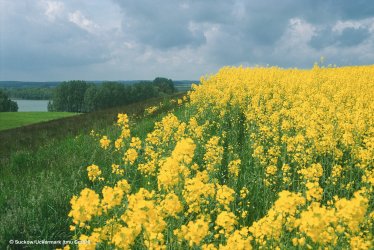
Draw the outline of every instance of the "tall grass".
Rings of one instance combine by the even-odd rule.
[[[114,118],[110,118],[104,122],[103,117],[98,114],[91,114],[102,118],[90,123],[90,127],[86,127],[76,134],[67,132],[63,138],[60,136],[44,138],[46,135],[42,133],[34,136],[44,139],[32,148],[25,146],[14,147],[18,150],[3,155],[0,168],[0,216],[1,220],[0,227],[0,249],[5,249],[8,245],[9,240],[70,240],[73,236],[69,230],[70,221],[67,217],[70,207],[69,202],[71,196],[89,184],[87,179],[86,168],[92,161],[105,162],[97,149],[95,137],[90,136],[88,131],[94,129],[96,133],[111,133],[107,127],[113,123]],[[135,127],[134,133],[143,136],[152,129],[155,121],[159,119],[165,111],[174,108],[169,103],[168,99],[158,99],[151,102],[146,102],[136,105],[137,109],[131,109]],[[143,116],[144,108],[152,104],[159,103],[160,101],[164,103],[163,108],[153,115]],[[38,245],[37,248],[48,249],[59,246],[48,245]],[[34,247],[25,245],[13,245],[13,247],[20,248]]]

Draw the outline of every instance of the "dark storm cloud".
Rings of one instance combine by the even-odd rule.
[[[123,11],[123,25],[124,33],[129,37],[140,43],[152,46],[157,48],[164,49],[176,47],[191,46],[198,46],[204,43],[204,36],[200,31],[189,31],[190,11],[178,9],[178,1],[170,1],[161,5],[159,1],[115,1],[119,3]]]
[[[127,1],[115,0],[123,9],[123,30],[139,42],[162,49],[166,49],[176,47],[190,46],[195,47],[206,43],[206,39],[203,30],[194,29],[192,24],[214,24],[221,25],[225,33],[257,43],[266,44],[273,44],[282,34],[288,22],[288,17],[279,15],[282,9],[275,6],[271,7],[261,4],[249,4],[244,1],[237,1],[231,0],[218,2],[210,0],[208,1],[174,1],[170,0],[166,1]]]
[[[322,49],[326,47],[332,46],[341,47],[347,47],[356,46],[360,44],[370,37],[370,33],[368,29],[359,27],[360,28],[355,28],[349,27],[340,32],[333,31],[331,27],[325,28],[317,33],[311,40],[310,43],[311,46],[316,49]]]
[[[336,65],[374,63],[374,3],[370,0],[313,0],[260,0],[256,1],[236,0],[217,1],[213,0],[113,0],[109,1],[89,0],[23,0],[21,1],[0,1],[0,65],[0,78],[17,78],[15,72],[41,79],[43,72],[58,72],[57,78],[64,76],[66,72],[74,72],[78,78],[81,71],[85,75],[92,75],[91,79],[137,79],[153,78],[157,75],[168,75],[174,78],[195,78],[215,70],[224,65],[247,65],[266,64],[287,67],[310,67],[322,55]]]
[[[338,41],[338,45],[343,46],[355,46],[361,43],[367,39],[370,35],[370,33],[367,29],[361,28],[356,29],[354,28],[346,28],[339,36],[337,39]]]
[[[336,12],[339,16],[340,18],[345,19],[361,19],[366,18],[373,17],[374,13],[374,5],[372,1],[368,0],[359,0],[351,1],[345,0],[341,1],[335,0],[336,1],[329,0],[331,1],[328,1],[330,8],[332,12]]]
[[[162,50],[168,50],[176,47],[180,48],[189,47],[196,48],[206,46],[206,58],[213,60],[217,64],[230,64],[245,61],[256,64],[259,60],[270,63],[279,62],[279,59],[288,60],[283,58],[275,58],[273,52],[281,39],[290,27],[290,19],[298,18],[315,27],[315,33],[306,44],[312,49],[319,50],[329,46],[344,47],[357,46],[366,39],[370,39],[372,35],[367,28],[347,28],[338,33],[332,32],[332,28],[338,21],[353,20],[360,20],[373,17],[374,5],[371,1],[324,1],[320,0],[314,1],[279,1],[275,0],[267,1],[242,1],[238,0],[218,1],[174,1],[170,0],[164,1],[134,1],[116,0],[123,10],[123,30],[131,36],[138,43]],[[213,38],[209,37],[207,29],[210,25],[218,27],[218,31]],[[295,66],[302,67],[307,65],[294,62]],[[314,58],[309,58],[312,65]],[[191,24],[198,28],[193,29]]]

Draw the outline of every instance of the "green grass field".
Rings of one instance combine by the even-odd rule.
[[[10,129],[36,123],[52,120],[56,119],[70,116],[77,115],[77,113],[61,112],[0,112],[0,130]]]
[[[0,203],[0,249],[7,249],[9,240],[20,239],[47,240],[71,240],[74,233],[68,230],[71,222],[67,216],[70,209],[69,201],[74,194],[78,193],[84,187],[89,184],[86,168],[93,161],[105,166],[110,160],[102,155],[98,149],[98,138],[90,135],[89,130],[94,129],[96,133],[113,136],[112,125],[114,121],[115,113],[125,112],[130,115],[132,123],[132,132],[134,136],[138,136],[144,139],[145,135],[152,130],[155,122],[160,120],[167,112],[175,109],[175,104],[151,115],[143,116],[144,107],[160,104],[160,98],[135,104],[104,111],[86,114],[53,122],[53,127],[41,124],[36,126],[36,130],[32,130],[33,135],[39,143],[31,149],[24,144],[31,144],[31,139],[25,142],[21,142],[15,144],[9,155],[2,152],[0,147]],[[78,130],[78,134],[69,132],[73,125],[84,126],[85,130]],[[61,247],[61,245],[39,245],[37,249],[50,249],[54,247]],[[10,133],[12,130],[0,132],[0,142],[3,134]],[[67,131],[54,130],[56,126]],[[91,122],[89,126],[85,123],[87,119]],[[74,120],[68,122],[64,125],[64,120]],[[10,136],[23,136],[21,133]],[[12,143],[4,137],[7,144]],[[64,134],[61,139],[58,134]],[[29,131],[24,127],[25,132]],[[47,132],[52,129],[52,133]]]
[[[109,159],[103,159],[97,148],[98,141],[87,133],[76,136],[69,136],[59,141],[54,140],[42,146],[36,152],[26,151],[21,151],[12,154],[8,163],[0,167],[0,187],[2,191],[0,195],[0,217],[2,221],[0,225],[0,249],[5,249],[9,239],[44,239],[53,240],[70,239],[74,236],[69,230],[70,221],[67,216],[70,209],[69,202],[73,194],[79,193],[81,189],[90,184],[86,177],[87,173],[86,169],[91,160],[103,165],[107,163]],[[137,121],[132,132],[136,136],[144,137],[146,133],[152,130],[154,122],[161,119],[164,113]],[[104,129],[96,132],[102,134],[111,134],[111,130]],[[49,249],[49,245],[40,246],[40,249]],[[53,247],[62,247],[56,245]]]

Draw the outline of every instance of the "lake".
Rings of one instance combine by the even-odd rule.
[[[12,100],[18,103],[18,112],[47,112],[48,110],[48,104],[49,100]]]

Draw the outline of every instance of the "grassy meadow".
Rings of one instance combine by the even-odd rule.
[[[36,124],[26,127],[0,132],[0,136],[2,147],[0,147],[0,187],[1,191],[0,196],[0,249],[6,249],[10,240],[70,240],[74,236],[69,229],[70,221],[67,217],[70,208],[69,203],[71,196],[88,184],[85,169],[88,163],[92,160],[103,162],[102,155],[97,149],[95,138],[90,135],[92,129],[97,133],[111,134],[109,129],[115,121],[117,114],[121,112],[126,112],[133,118],[133,125],[137,128],[133,131],[140,136],[145,134],[151,130],[155,121],[159,120],[165,112],[176,107],[175,102],[170,103],[168,98],[162,99],[158,98],[122,107],[118,107],[102,111]],[[143,111],[149,105],[162,107],[150,114]],[[59,245],[39,245],[38,249],[48,249],[62,247]],[[9,247],[24,248],[31,247],[26,245],[11,246]],[[23,136],[31,133],[33,136]]]
[[[77,115],[76,113],[62,112],[0,112],[0,131],[3,130],[19,127],[36,123],[62,118]]]

